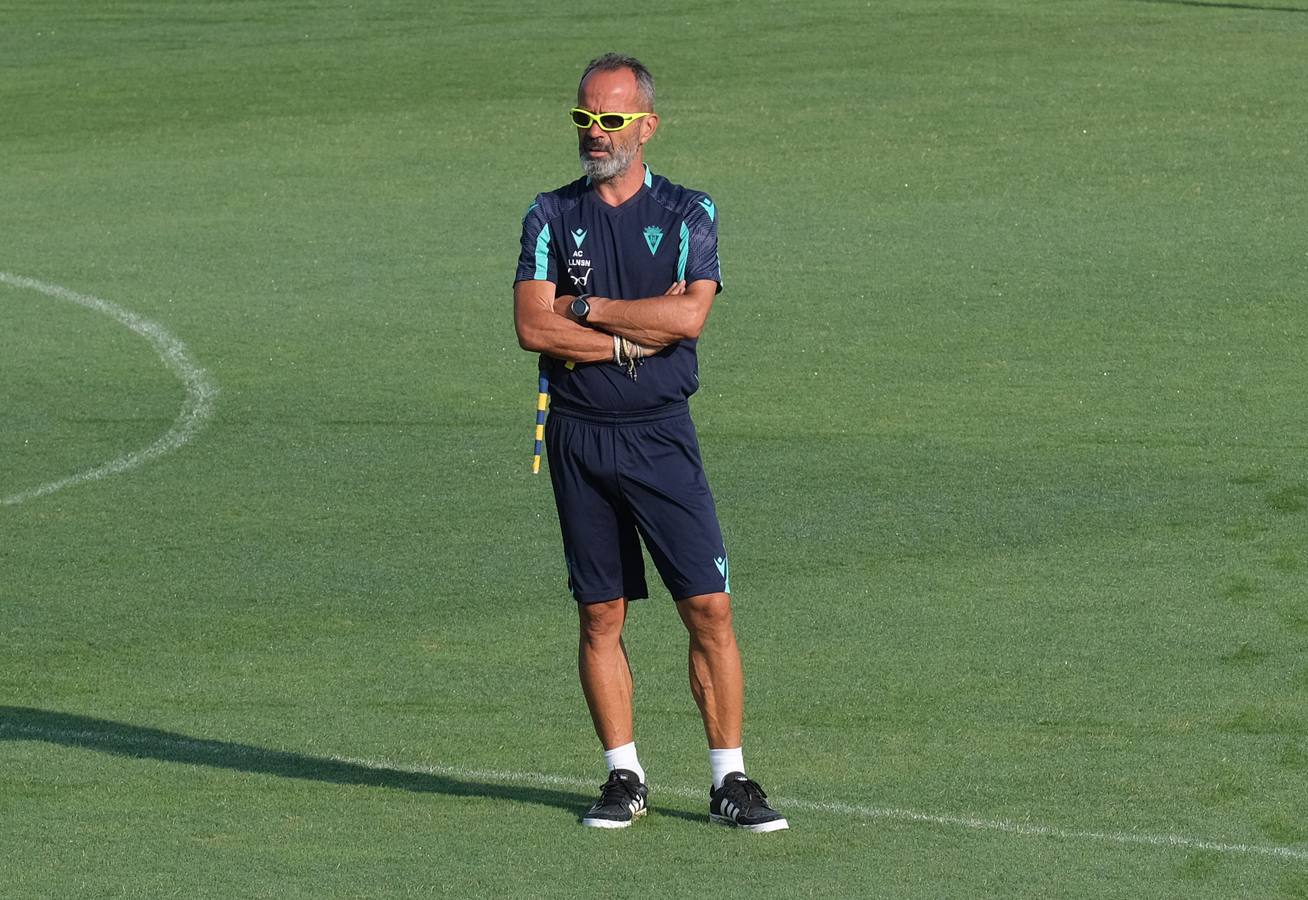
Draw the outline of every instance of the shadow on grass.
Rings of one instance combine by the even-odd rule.
[[[580,815],[593,801],[593,796],[547,788],[483,782],[468,778],[318,757],[224,741],[199,739],[172,732],[79,715],[24,707],[0,706],[0,740],[40,741],[135,759],[146,759],[335,784],[387,788],[460,797],[475,797],[551,806]],[[707,818],[675,810],[659,810],[660,815],[702,822]]]
[[[1218,2],[1218,0],[1137,0],[1137,2],[1144,2],[1205,8],[1211,8],[1274,12],[1308,13],[1308,7],[1273,6],[1238,2]]]

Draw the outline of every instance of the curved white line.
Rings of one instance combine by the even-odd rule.
[[[108,316],[149,341],[164,363],[185,385],[186,397],[177,419],[167,431],[147,447],[119,457],[94,468],[34,487],[0,499],[0,505],[14,505],[70,487],[131,470],[179,448],[190,441],[211,416],[218,389],[206,371],[191,359],[186,345],[160,325],[99,297],[82,294],[60,286],[0,271],[0,283],[22,289],[34,290],[47,296],[76,304]]]

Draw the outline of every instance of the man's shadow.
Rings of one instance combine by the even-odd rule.
[[[406,770],[318,757],[236,743],[195,738],[177,733],[79,715],[24,707],[0,706],[0,740],[28,740],[86,749],[122,757],[153,760],[337,784],[387,788],[460,797],[476,797],[536,804],[559,808],[580,816],[593,801],[593,797],[549,788],[490,783],[455,776]],[[676,810],[659,809],[661,815],[702,822],[707,818]]]

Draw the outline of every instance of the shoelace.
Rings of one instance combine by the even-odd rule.
[[[627,782],[621,779],[614,773],[601,787],[601,793],[599,805],[604,806],[615,805],[626,806],[629,800],[637,799],[639,795],[636,789]]]
[[[742,780],[729,782],[730,787],[725,797],[736,803],[739,797],[738,791],[744,794],[744,800],[751,805],[755,802],[765,805],[766,794],[758,783],[749,778]],[[737,803],[738,806],[743,804]]]

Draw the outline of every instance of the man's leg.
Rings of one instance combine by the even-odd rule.
[[[579,675],[596,732],[604,747],[608,779],[601,789],[600,798],[581,819],[584,825],[603,828],[625,828],[645,812],[648,795],[644,771],[639,762],[633,738],[632,710],[633,680],[621,637],[627,606],[625,597],[609,601],[578,605],[580,621],[579,656]]]
[[[729,593],[712,593],[686,598],[675,603],[689,634],[689,666],[691,690],[702,716],[710,748],[738,748],[742,745],[744,684],[742,666],[733,628]]]
[[[627,609],[627,600],[622,597],[607,602],[578,604],[580,627],[578,668],[582,687],[597,735],[606,751],[633,742],[633,681],[621,636]]]
[[[787,819],[768,805],[765,793],[759,785],[744,774],[742,743],[743,721],[743,670],[733,628],[729,593],[712,593],[693,596],[679,601],[676,607],[690,635],[689,667],[692,692],[701,711],[709,744],[710,767],[714,775],[709,807],[711,821],[756,832],[788,829]]]

